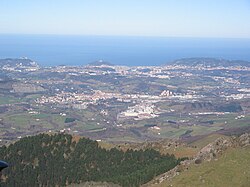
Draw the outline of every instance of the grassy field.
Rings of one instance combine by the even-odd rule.
[[[157,150],[159,151],[163,154],[172,154],[176,156],[174,157],[181,158],[186,157],[191,158],[195,155],[196,155],[199,150],[196,148],[189,147],[187,146],[181,146],[183,145],[180,146],[176,148],[165,149]]]
[[[32,101],[40,97],[42,95],[38,94],[32,94],[34,95],[29,95],[25,97],[22,98],[10,96],[0,96],[0,105],[13,104],[17,103],[24,102]]]
[[[249,187],[250,183],[250,147],[245,148],[240,148],[230,149],[217,160],[212,161],[203,163],[199,165],[195,165],[191,166],[189,170],[181,173],[181,174],[173,179],[173,181],[165,181],[159,185],[155,185],[155,187],[169,187],[167,186],[176,187]]]
[[[13,114],[5,116],[4,119],[10,124],[14,127],[18,129],[29,130],[27,129],[31,126],[29,125],[39,125],[45,128],[53,128],[49,122],[46,120],[51,116],[47,114],[28,114],[25,112],[23,113],[17,114]]]
[[[226,137],[225,135],[217,134],[212,134],[210,135],[209,135],[203,138],[189,144],[190,146],[194,146],[200,149],[204,147],[210,143],[214,141],[218,138],[222,137]]]
[[[20,131],[28,132],[34,130],[34,131],[41,130],[41,132],[49,130],[53,130],[57,131],[66,128],[71,128],[72,131],[95,133],[102,132],[104,127],[110,127],[111,125],[115,126],[116,122],[114,116],[103,116],[99,111],[92,107],[82,110],[55,108],[50,107],[52,106],[38,106],[32,103],[33,110],[39,112],[39,114],[30,114],[22,108],[21,102],[23,103],[24,109],[26,104],[40,96],[38,93],[21,98],[17,98],[9,96],[0,96],[0,104],[9,104],[20,103],[17,105],[11,105],[6,112],[0,114],[0,118],[6,123],[5,130],[10,130],[10,127],[13,127],[11,132]],[[137,142],[142,140],[142,137],[149,137],[153,139],[157,138],[170,138],[177,139],[186,133],[188,133],[192,136],[203,135],[214,133],[219,130],[224,128],[225,129],[249,126],[250,124],[250,117],[247,113],[243,119],[234,119],[241,114],[233,113],[222,115],[189,115],[184,113],[180,114],[184,106],[181,104],[176,104],[172,105],[167,100],[166,102],[158,103],[158,107],[168,110],[173,109],[177,111],[176,113],[170,113],[162,114],[158,117],[149,119],[137,120],[131,120],[117,121],[117,124],[121,123],[123,127],[128,129],[128,133],[124,137],[119,135],[116,137],[109,138],[115,141],[126,141]],[[67,124],[64,122],[66,117],[74,118],[76,119],[75,123]],[[157,130],[145,127],[145,125],[156,125],[161,128]],[[130,128],[136,129],[140,133],[130,135]],[[67,114],[65,117],[58,114],[63,113]]]
[[[0,96],[0,105],[10,104],[17,103],[21,102],[22,100],[22,99],[14,97]]]

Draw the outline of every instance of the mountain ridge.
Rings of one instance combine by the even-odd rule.
[[[222,67],[239,66],[243,66],[250,67],[250,62],[242,60],[231,60],[215,58],[198,57],[196,58],[183,58],[175,60],[165,65],[178,65],[195,66],[204,66],[209,67],[207,66],[213,67],[224,66]]]

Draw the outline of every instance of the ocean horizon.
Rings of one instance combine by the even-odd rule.
[[[83,36],[61,35],[34,35],[0,34],[0,58],[15,58],[26,57],[32,59],[42,66],[71,65],[83,65],[100,60],[106,61],[116,65],[139,66],[150,66],[166,64],[176,59],[198,57],[220,58],[231,60],[243,60],[250,61],[250,39],[235,39],[203,38],[154,37],[118,36]]]

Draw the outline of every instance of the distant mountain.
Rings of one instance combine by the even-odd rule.
[[[35,62],[30,59],[26,58],[7,58],[5,59],[0,59],[0,66],[1,68],[5,66],[6,68],[6,66],[13,67],[38,67],[39,65]]]
[[[216,67],[223,66],[221,67],[239,66],[243,66],[250,67],[250,62],[241,60],[227,60],[223,59],[209,58],[182,58],[184,59],[179,59],[174,61],[169,64],[173,65],[177,65],[194,66],[201,66],[212,67]]]
[[[92,62],[87,65],[92,66],[100,66],[104,65],[109,66],[114,66],[114,64],[101,60],[93,62]]]

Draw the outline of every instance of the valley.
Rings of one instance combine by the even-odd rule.
[[[5,144],[11,141],[42,132],[64,132],[87,137],[100,141],[117,142],[140,142],[165,138],[178,139],[188,142],[201,136],[216,133],[230,135],[250,131],[250,105],[249,64],[244,61],[233,61],[205,58],[180,59],[163,66],[141,66],[135,67],[117,66],[101,61],[84,66],[69,66],[41,67],[35,62],[26,58],[18,59],[4,59],[0,61],[1,72],[0,77],[0,126],[1,130],[0,143]]]

